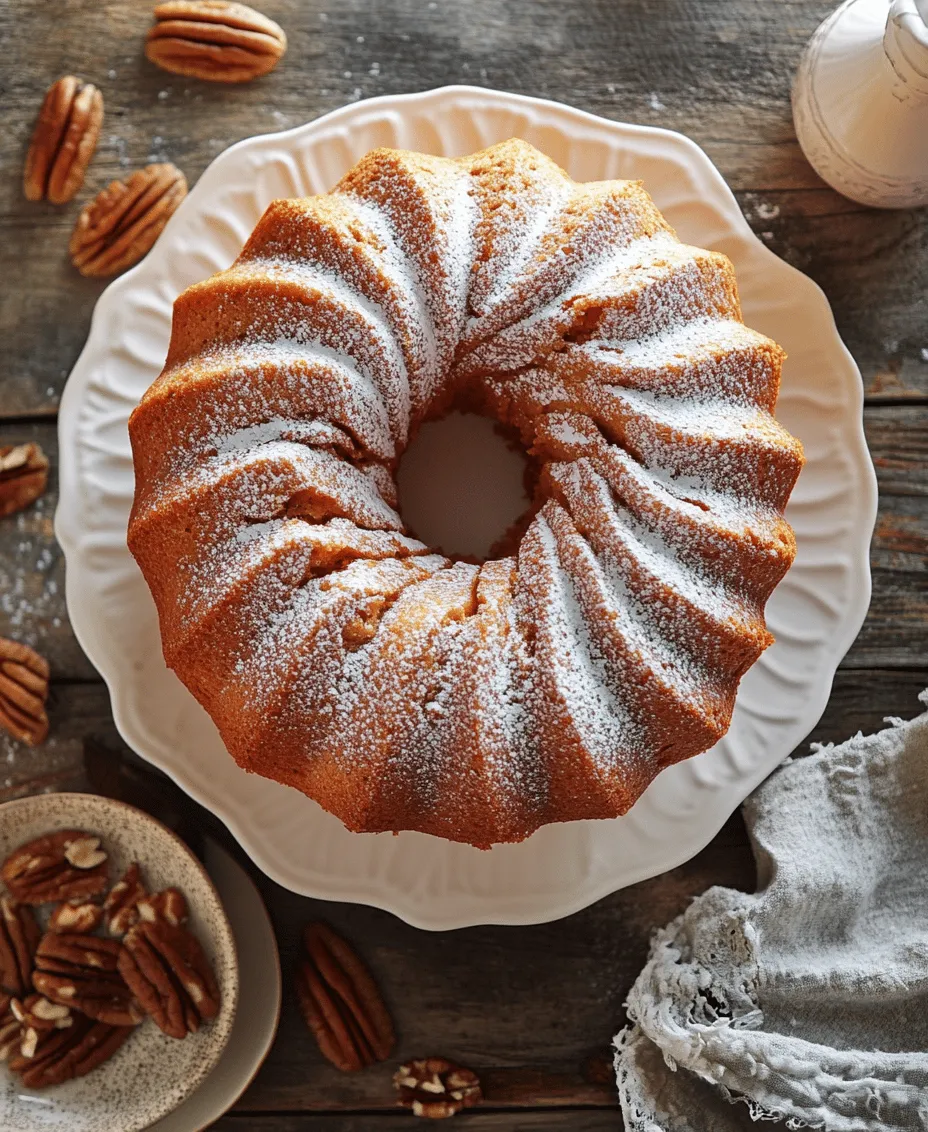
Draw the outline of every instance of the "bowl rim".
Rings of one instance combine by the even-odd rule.
[[[216,1067],[230,1039],[239,1001],[240,977],[239,956],[234,934],[221,898],[203,863],[181,837],[165,823],[139,807],[125,801],[91,791],[63,791],[47,793],[29,794],[0,803],[0,825],[5,815],[38,803],[69,805],[78,800],[82,803],[99,804],[102,812],[109,809],[121,810],[131,815],[131,820],[156,827],[196,869],[214,898],[216,907],[220,913],[215,937],[217,944],[229,958],[230,987],[223,989],[223,1004],[227,1006],[220,1038],[208,1056],[192,1062],[192,1070],[171,1106],[152,1118],[145,1116],[144,1123],[128,1125],[119,1132],[140,1132],[173,1112],[197,1090]],[[104,842],[107,834],[100,830],[99,836]]]

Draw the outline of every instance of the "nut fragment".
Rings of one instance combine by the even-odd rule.
[[[49,666],[43,658],[27,645],[0,637],[0,723],[14,738],[31,745],[37,745],[45,739],[48,731],[48,719],[45,707],[48,692]]]
[[[414,1060],[402,1066],[394,1075],[394,1086],[399,1092],[399,1104],[411,1109],[415,1116],[433,1119],[441,1119],[453,1116],[463,1109],[475,1106],[483,1098],[478,1077],[470,1070],[456,1065],[444,1058],[433,1057]]]
[[[84,899],[102,894],[107,886],[107,865],[105,856],[100,860],[99,840],[86,832],[77,830],[65,830],[45,835],[21,846],[10,855],[0,868],[0,875],[15,899],[23,903],[33,904]],[[76,850],[76,859],[82,865],[76,865],[67,859],[68,850],[75,842],[82,843]]]
[[[304,933],[305,954],[296,973],[296,991],[301,1012],[326,1059],[343,1071],[355,1071],[388,1058],[395,1041],[392,1021],[378,988],[366,966],[346,942],[324,923],[314,923],[307,926]]]
[[[0,1019],[0,1062],[6,1062],[19,1049],[21,1038],[21,1029],[20,1024],[11,1013],[6,1013]]]
[[[21,1050],[8,1058],[9,1069],[21,1074],[23,1083],[28,1088],[37,1089],[59,1084],[87,1074],[112,1056],[133,1031],[133,1027],[118,1027],[99,1022],[77,1015],[71,1028],[39,1033],[33,1048],[30,1040],[31,1057]]]
[[[132,174],[127,181],[113,181],[79,214],[69,245],[72,262],[84,276],[104,276],[114,274],[133,264],[150,250],[170,217],[186,194],[187,184],[184,175],[170,163],[150,165]]]
[[[33,988],[52,1002],[68,1006],[96,1020],[116,1026],[132,1026],[141,1021],[143,1015],[120,973],[119,962],[122,948],[118,941],[91,936],[49,932],[41,940],[35,956],[36,969],[32,975]]]
[[[141,879],[140,867],[134,861],[127,869],[124,875],[108,894],[103,907],[108,931],[114,935],[123,936],[138,921],[137,902],[148,894]]]
[[[95,931],[102,921],[103,917],[103,908],[98,904],[88,901],[68,902],[57,905],[51,914],[49,921],[49,929],[56,932],[65,932],[75,934],[89,934]]]
[[[0,518],[26,508],[44,493],[47,485],[48,471],[48,461],[40,446],[34,443],[25,443],[13,446],[0,446]]]
[[[126,934],[119,960],[119,969],[143,1009],[168,1036],[181,1039],[198,1030],[201,1021],[215,1016],[219,1009],[219,990],[208,960],[196,938],[185,927],[176,927],[160,919],[154,922],[140,921]]]
[[[188,918],[188,910],[186,900],[178,888],[171,887],[160,892],[145,896],[138,901],[136,908],[140,920],[152,923],[160,920],[174,927],[184,926]]]
[[[36,201],[45,198],[55,204],[65,203],[73,198],[82,185],[87,167],[96,147],[103,119],[103,98],[97,87],[73,76],[65,76],[52,85],[45,96],[26,159],[23,183],[25,198]]]
[[[70,1006],[54,1003],[39,994],[30,994],[23,1000],[13,999],[10,1006],[10,1011],[14,1018],[24,1027],[30,1027],[38,1031],[68,1028],[73,1022]]]
[[[31,907],[16,903],[4,895],[0,900],[0,986],[5,994],[18,998],[30,991],[35,952],[41,935]]]
[[[286,51],[287,41],[284,31],[273,21],[248,6],[223,0],[169,0],[156,6],[154,12],[156,22],[148,32],[145,53],[150,61],[172,73],[213,81],[231,83],[245,82],[272,70]]]

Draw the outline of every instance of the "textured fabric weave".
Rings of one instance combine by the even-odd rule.
[[[757,862],[759,890],[753,896],[717,886],[694,900],[684,914],[654,935],[649,959],[628,997],[629,1026],[616,1037],[615,1067],[627,1132],[736,1132],[762,1119],[841,1132],[928,1131],[928,713],[908,723],[892,719],[890,728],[783,764],[745,804],[744,813]]]

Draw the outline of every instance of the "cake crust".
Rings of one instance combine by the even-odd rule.
[[[127,538],[157,604],[165,659],[211,715],[238,765],[303,791],[357,832],[413,829],[481,847],[523,839],[546,823],[625,814],[661,769],[713,746],[729,727],[739,681],[770,642],[764,605],[795,557],[795,541],[783,512],[803,462],[801,446],[773,417],[784,356],[779,346],[743,325],[733,268],[726,256],[681,244],[639,182],[575,183],[540,151],[517,138],[457,160],[384,149],[368,153],[328,195],[272,203],[232,267],[188,289],[176,301],[166,366],[129,419],[137,485]],[[452,561],[408,534],[398,509],[394,471],[417,427],[456,405],[488,414],[520,440],[532,464],[535,495],[512,554],[481,563]]]

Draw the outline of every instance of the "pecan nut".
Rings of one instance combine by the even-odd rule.
[[[103,908],[107,929],[112,935],[123,936],[138,921],[137,902],[148,893],[142,881],[139,864],[132,862],[120,880],[109,892],[104,902]]]
[[[71,901],[58,904],[52,912],[48,924],[49,930],[60,933],[83,934],[92,934],[103,920],[103,908],[98,904],[91,901]]]
[[[126,934],[119,960],[119,969],[143,1009],[167,1036],[181,1039],[198,1030],[201,1021],[214,1017],[218,1013],[220,1001],[219,989],[207,958],[195,936],[184,927],[176,927],[160,919],[154,922],[140,921]]]
[[[47,485],[49,463],[41,447],[34,443],[0,446],[0,519],[27,507],[43,494]]]
[[[324,923],[312,923],[304,931],[305,954],[298,967],[296,977],[297,998],[304,1020],[314,1036],[324,1057],[343,1072],[355,1071],[388,1058],[395,1041],[393,1023],[376,983],[366,966],[346,942]]]
[[[36,991],[54,1003],[68,1006],[95,1020],[115,1026],[133,1026],[142,1020],[143,1014],[119,971],[119,961],[122,948],[118,941],[91,936],[49,932],[42,939],[36,952],[32,982]]]
[[[114,274],[133,264],[151,249],[167,222],[187,193],[187,184],[184,175],[170,163],[150,165],[132,174],[127,181],[113,181],[79,214],[69,245],[72,262],[84,276],[105,276]]]
[[[248,6],[223,0],[169,0],[154,8],[155,23],[148,32],[145,53],[149,60],[167,71],[185,76],[226,83],[244,82],[272,71],[286,51],[287,43],[285,34],[278,24]]]
[[[463,1109],[475,1106],[482,1098],[481,1086],[476,1074],[443,1058],[432,1057],[411,1061],[401,1066],[393,1078],[395,1088],[399,1091],[398,1104],[410,1108],[415,1116],[433,1119],[444,1119],[454,1115]]]
[[[0,987],[6,995],[18,998],[30,991],[35,954],[41,934],[31,907],[16,903],[4,895],[0,900]]]
[[[86,170],[97,144],[103,119],[103,98],[97,87],[73,76],[65,76],[52,85],[45,97],[26,158],[23,182],[25,198],[35,201],[45,198],[56,204],[65,203],[74,197],[82,185]]]
[[[0,725],[16,739],[31,745],[37,745],[46,738],[48,730],[48,719],[45,706],[48,693],[49,667],[44,659],[27,645],[0,637]]]
[[[4,862],[0,870],[0,875],[16,900],[28,904],[86,899],[103,893],[107,885],[107,855],[100,847],[100,839],[91,834],[77,830],[62,830],[36,839],[18,848]]]
[[[21,1041],[21,1027],[19,1021],[9,1012],[5,1012],[0,1018],[0,1063],[7,1061],[18,1053]]]
[[[57,1085],[69,1080],[86,1075],[113,1055],[133,1031],[133,1027],[115,1026],[77,1015],[72,1026],[66,1029],[43,1031],[29,1057],[22,1049],[8,1058],[9,1069],[20,1074],[24,1085],[36,1089]]]
[[[187,923],[188,911],[186,900],[179,889],[173,887],[143,897],[136,903],[136,909],[139,920],[151,923],[162,921],[174,927],[181,927]]]

